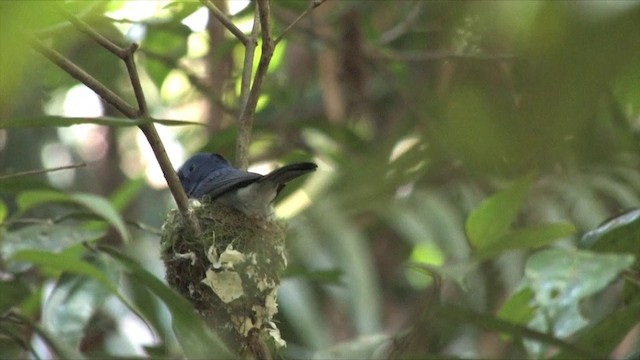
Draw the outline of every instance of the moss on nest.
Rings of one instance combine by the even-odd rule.
[[[194,306],[213,328],[217,330],[227,341],[241,349],[250,346],[249,339],[261,338],[277,346],[285,346],[272,319],[277,311],[276,296],[280,281],[280,275],[286,266],[284,247],[285,225],[282,221],[268,218],[254,218],[222,205],[205,201],[192,203],[191,209],[199,221],[202,233],[196,236],[176,209],[170,212],[164,225],[161,240],[161,250],[166,269],[166,278],[169,284],[191,301]]]

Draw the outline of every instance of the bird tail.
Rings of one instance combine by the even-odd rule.
[[[284,166],[277,169],[271,172],[257,181],[260,183],[283,184],[309,172],[315,171],[317,167],[316,163],[306,162],[302,162],[300,163],[295,163]]]

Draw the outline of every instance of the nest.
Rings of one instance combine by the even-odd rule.
[[[166,278],[169,284],[189,300],[208,323],[233,347],[243,349],[251,346],[251,339],[259,338],[277,347],[285,345],[272,318],[277,312],[277,291],[280,281],[280,274],[287,267],[284,247],[285,227],[283,222],[268,218],[253,218],[223,205],[206,202],[192,204],[191,210],[198,219],[202,232],[197,237],[176,209],[170,212],[164,225],[161,240],[162,257],[166,267]]]

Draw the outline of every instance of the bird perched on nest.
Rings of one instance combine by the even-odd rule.
[[[178,176],[188,197],[199,199],[206,197],[211,201],[215,201],[234,208],[250,216],[269,216],[273,210],[271,205],[286,183],[302,175],[316,170],[317,164],[309,162],[294,163],[279,168],[266,175],[262,175],[234,168],[230,163],[219,154],[211,153],[198,153],[186,161],[178,170]]]

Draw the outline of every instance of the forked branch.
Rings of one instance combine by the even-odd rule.
[[[262,86],[272,57],[276,46],[290,30],[305,16],[312,10],[322,4],[326,0],[311,0],[307,9],[303,12],[274,40],[272,33],[270,5],[270,0],[254,0],[255,13],[252,31],[249,35],[245,34],[218,8],[209,0],[200,0],[211,12],[245,47],[245,52],[241,80],[240,103],[240,112],[238,116],[238,135],[236,145],[236,166],[242,169],[248,168],[248,152],[251,139],[251,135],[255,113]],[[258,67],[252,82],[253,62],[259,34],[261,38],[261,53]]]
[[[75,27],[80,31],[86,34],[97,43],[125,62],[133,89],[135,94],[138,107],[133,107],[103,84],[58,52],[46,46],[34,38],[30,39],[31,44],[35,50],[42,54],[63,70],[87,86],[108,103],[112,105],[128,118],[133,119],[148,119],[149,115],[147,106],[134,59],[134,54],[138,45],[133,44],[127,48],[122,48],[93,30],[88,24],[74,16],[65,10],[58,8],[59,12]],[[146,137],[162,170],[168,185],[180,212],[197,234],[201,231],[197,220],[189,211],[187,197],[174,170],[161,140],[153,123],[149,122],[138,125]]]

